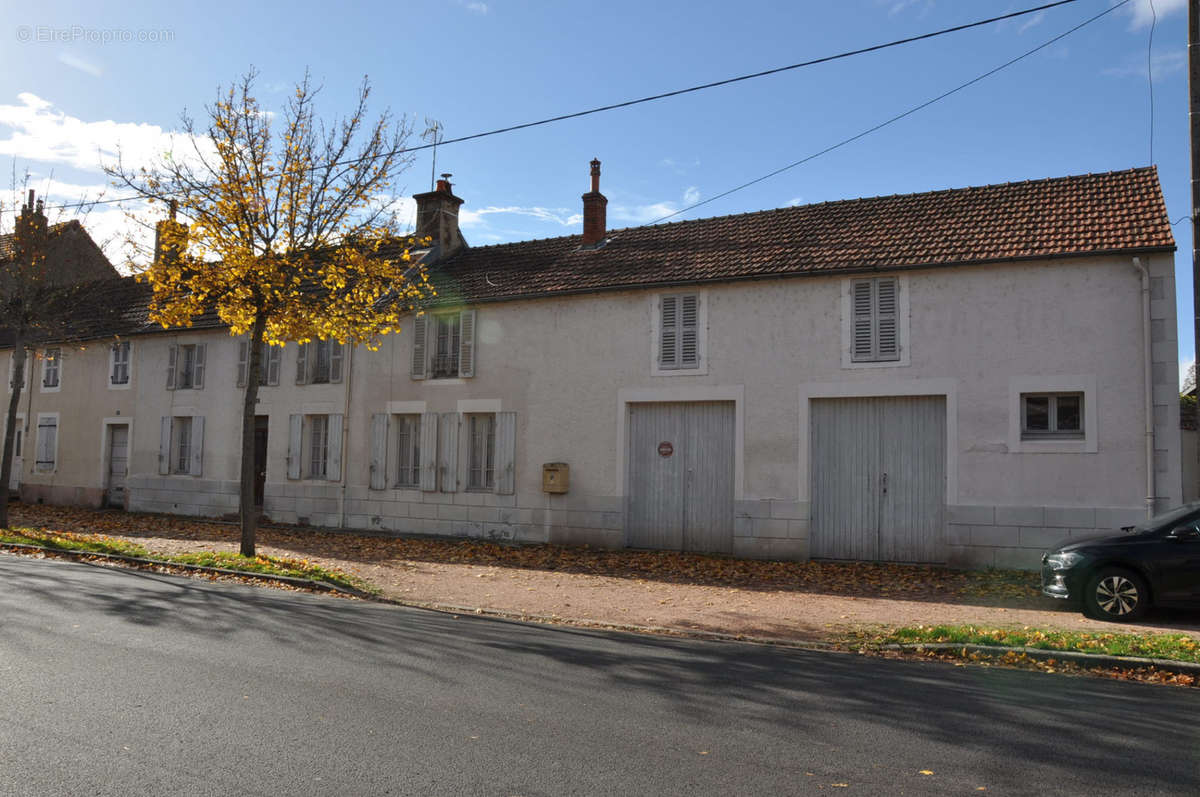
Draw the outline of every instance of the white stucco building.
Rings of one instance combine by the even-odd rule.
[[[419,197],[418,232],[436,238],[427,258],[440,303],[407,323],[376,352],[334,344],[274,348],[260,396],[261,503],[272,520],[396,532],[724,552],[746,557],[872,559],[1009,567],[1032,567],[1043,548],[1064,538],[1123,525],[1181,500],[1173,241],[1155,170],[1149,169],[831,203],[608,232],[595,162],[592,191],[584,195],[585,235],[476,248],[465,247],[457,228],[458,199],[447,182]],[[220,516],[236,511],[244,346],[209,316],[189,331],[154,332],[131,310],[127,326],[106,336],[62,354],[60,388],[50,393],[35,380],[22,415],[26,428],[20,487],[24,500],[98,502],[106,497],[137,510]],[[43,446],[49,416],[55,420],[53,453]]]

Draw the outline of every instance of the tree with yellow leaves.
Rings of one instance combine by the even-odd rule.
[[[364,121],[371,87],[364,78],[352,114],[326,127],[316,118],[314,101],[318,93],[307,75],[296,87],[276,125],[275,115],[264,109],[254,94],[256,72],[251,70],[237,83],[219,92],[202,126],[185,114],[181,124],[188,151],[163,153],[150,167],[128,168],[119,160],[105,169],[115,183],[147,199],[170,203],[173,219],[159,224],[154,261],[141,272],[152,288],[150,318],[164,327],[188,327],[199,314],[214,310],[235,336],[248,335],[248,371],[244,395],[240,479],[241,554],[254,556],[257,515],[254,504],[254,423],[264,344],[334,340],[378,348],[380,337],[396,330],[401,316],[419,305],[429,292],[423,270],[414,264],[408,250],[416,243],[399,235],[394,208],[396,177],[412,162],[404,146],[411,129],[404,119],[394,120],[387,111],[372,123]],[[189,224],[174,221],[176,210]]]

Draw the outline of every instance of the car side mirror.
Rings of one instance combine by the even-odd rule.
[[[1195,541],[1200,539],[1200,531],[1191,525],[1177,527],[1167,534],[1167,538],[1173,541],[1180,542]]]

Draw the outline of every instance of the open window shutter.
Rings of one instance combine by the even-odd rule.
[[[370,489],[379,490],[385,489],[387,485],[386,471],[387,467],[388,427],[389,416],[384,413],[372,414],[371,425]]]
[[[329,347],[330,349],[330,366],[329,381],[332,383],[340,383],[342,380],[342,366],[344,349],[344,345],[332,340]]]
[[[442,492],[452,493],[457,491],[458,485],[457,458],[460,418],[459,413],[454,412],[441,413],[438,426],[440,449],[439,453],[440,465],[440,488]]]
[[[500,412],[496,414],[494,475],[495,493],[506,495],[514,494],[515,489],[515,456],[516,412]]]
[[[203,451],[205,420],[204,416],[192,416],[191,443],[191,460],[189,473],[193,476],[200,476],[202,473]]]
[[[425,379],[427,364],[427,329],[430,316],[426,314],[413,317],[412,342],[412,357],[410,371],[411,379]]]
[[[196,389],[202,389],[204,384],[205,358],[206,348],[206,344],[197,344],[195,348],[194,376],[193,387]]]
[[[476,310],[463,310],[460,314],[459,368],[459,377],[474,377],[474,360],[476,347],[475,342]]]
[[[293,414],[289,416],[289,438],[287,468],[287,478],[292,479],[299,479],[301,474],[302,453],[301,448],[302,441],[303,415]]]
[[[326,474],[326,478],[331,481],[337,481],[341,479],[343,430],[344,414],[330,414],[328,418],[328,454]]]
[[[677,349],[679,312],[678,307],[678,297],[670,296],[660,298],[660,330],[659,363],[662,368],[674,367],[678,365]]]
[[[698,313],[699,297],[695,295],[680,296],[680,329],[679,365],[683,367],[696,367],[699,362],[698,339]]]
[[[158,473],[161,475],[167,475],[170,471],[171,435],[172,419],[169,415],[161,417],[160,439],[160,443],[158,459]]]
[[[308,363],[310,344],[300,344],[298,349],[297,358],[297,367],[296,384],[306,384],[308,379]]]
[[[237,387],[245,387],[248,379],[249,359],[248,355],[249,345],[247,341],[239,341],[239,348],[237,378]]]
[[[273,386],[277,386],[279,382],[281,359],[283,350],[281,346],[266,346],[268,354],[265,365],[259,367],[267,367],[267,384]]]
[[[420,422],[420,489],[427,492],[436,491],[437,487],[438,421],[439,417],[437,413],[427,412],[422,414]]]
[[[852,360],[869,360],[873,353],[873,316],[872,285],[870,280],[857,280],[852,283],[852,325],[851,338]]]
[[[170,345],[168,349],[168,362],[166,382],[166,388],[174,391],[176,383],[176,375],[178,355],[178,345]]]
[[[899,355],[899,346],[897,328],[897,302],[898,284],[895,278],[877,279],[877,300],[876,309],[877,331],[877,357],[882,360],[897,359]]]

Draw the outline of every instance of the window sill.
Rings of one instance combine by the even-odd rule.
[[[428,385],[437,385],[441,386],[454,385],[463,385],[467,384],[467,379],[462,377],[446,378],[436,378],[428,377],[423,380],[414,380],[412,381],[423,382]]]
[[[1048,438],[1026,439],[1022,438],[1010,453],[1049,454],[1080,453],[1097,453],[1096,445],[1089,447],[1089,441],[1085,438]]]

